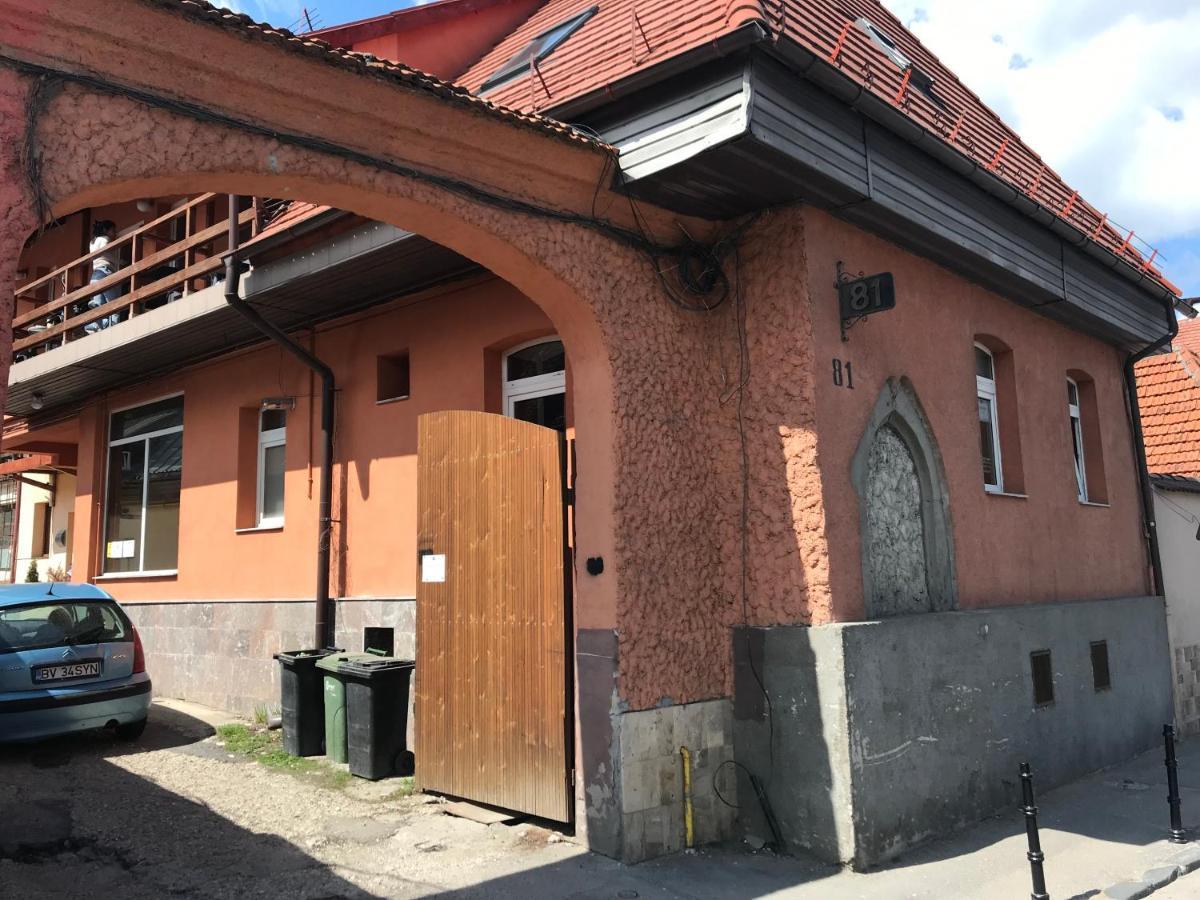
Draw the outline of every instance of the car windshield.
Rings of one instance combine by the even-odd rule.
[[[0,609],[0,653],[69,645],[129,641],[129,626],[123,614],[111,601],[52,601]]]

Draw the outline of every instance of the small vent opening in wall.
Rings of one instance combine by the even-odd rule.
[[[363,652],[372,652],[387,656],[394,656],[394,629],[390,627],[365,627]]]
[[[1094,688],[1096,692],[1106,691],[1112,689],[1107,641],[1097,641],[1090,644]]]
[[[1053,703],[1054,699],[1053,674],[1050,650],[1034,651],[1030,656],[1033,681],[1034,703],[1038,706],[1044,706]]]

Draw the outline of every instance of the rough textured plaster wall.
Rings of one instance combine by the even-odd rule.
[[[0,76],[0,311],[0,410],[4,407],[12,352],[11,321],[13,313],[15,274],[22,246],[35,225],[22,167],[21,150],[26,118],[24,111],[26,107],[27,84]]]
[[[301,197],[416,230],[477,260],[522,289],[551,315],[572,357],[579,438],[580,553],[605,553],[613,564],[607,575],[579,587],[576,618],[580,627],[619,627],[621,694],[632,708],[648,707],[667,696],[679,703],[727,694],[730,682],[728,626],[742,620],[740,597],[741,459],[736,413],[737,347],[733,302],[712,317],[686,313],[668,304],[646,263],[635,252],[595,233],[495,209],[398,176],[70,86],[40,116],[37,139],[48,152],[43,185],[60,209],[144,195],[209,190]],[[812,601],[828,610],[820,490],[817,481],[803,233],[798,212],[774,215],[748,232],[741,257],[752,370],[744,404],[751,481],[749,616],[755,622],[810,621]]]

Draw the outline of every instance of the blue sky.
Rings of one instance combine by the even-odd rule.
[[[940,0],[885,0],[885,5],[1022,136],[1024,140],[1089,201],[1160,252],[1166,274],[1190,296],[1200,296],[1200,182],[1194,160],[1200,144],[1200,54],[1194,53],[1194,35],[1200,32],[1200,2],[1186,0],[1053,0],[1005,0],[1004,4]],[[238,0],[230,5],[252,16],[285,27],[299,22],[306,6],[322,27],[354,20],[425,2],[415,0]]]

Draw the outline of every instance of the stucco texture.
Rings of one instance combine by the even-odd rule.
[[[821,493],[814,486],[816,445],[804,296],[804,248],[799,212],[772,216],[743,238],[738,289],[744,308],[730,300],[716,315],[685,312],[668,303],[650,266],[639,252],[593,230],[480,203],[430,183],[68,83],[37,113],[35,134],[42,161],[42,184],[57,213],[140,197],[213,191],[302,198],[420,232],[489,268],[539,305],[563,339],[571,362],[577,439],[577,545],[580,555],[606,557],[604,576],[582,576],[575,597],[577,627],[619,629],[620,697],[631,708],[723,696],[730,686],[728,626],[736,622],[809,621],[812,603],[826,609]],[[100,73],[118,68],[159,94],[188,97],[246,119],[342,141],[351,135],[357,148],[559,209],[627,215],[628,203],[601,188],[610,163],[604,153],[361,77],[127,2],[104,3],[98,31],[63,30],[78,11],[68,5],[0,3],[0,21],[19,6],[38,27],[21,32],[26,55],[54,63],[59,52]],[[741,605],[742,453],[738,414],[737,309],[746,308],[751,378],[741,404],[749,478],[747,604]],[[28,232],[28,202],[9,196],[6,241],[23,241]],[[28,79],[0,67],[3,92],[19,99]],[[648,208],[650,228],[671,221]],[[114,40],[124,45],[119,62],[110,53]]]
[[[888,378],[907,377],[926,414],[946,470],[959,608],[1140,595],[1149,591],[1147,557],[1141,533],[1136,467],[1124,397],[1121,353],[1109,345],[1058,324],[825,213],[809,208],[805,213],[816,354],[816,388],[822,484],[826,508],[840,511],[826,520],[834,622],[863,619],[860,523],[852,481],[850,461]],[[999,414],[1002,432],[1014,418],[1019,426],[1024,486],[1021,496],[997,496],[984,491],[979,441],[973,344],[979,335],[997,339],[1013,351],[1017,410],[1001,396]],[[1094,379],[1108,503],[1086,505],[1078,500],[1066,398],[1068,372]],[[841,342],[835,280],[838,261],[850,272],[895,274],[897,306],[853,327],[846,342]],[[853,365],[854,387],[835,386],[831,371],[834,358]]]

